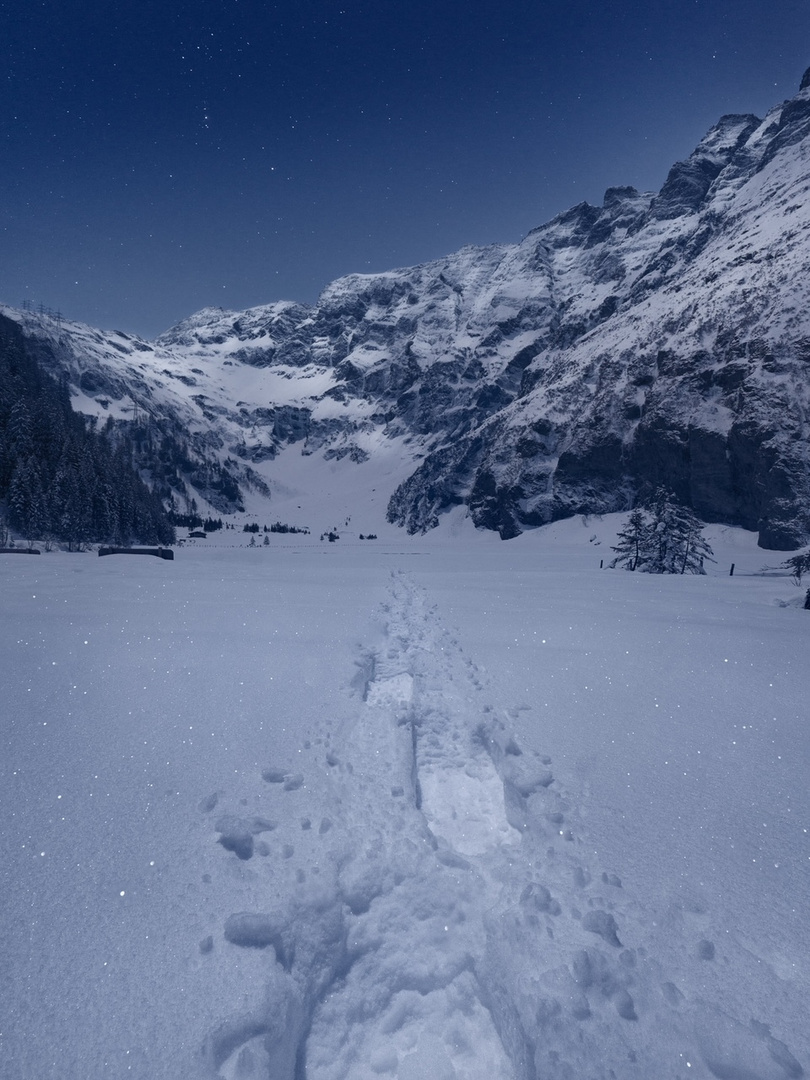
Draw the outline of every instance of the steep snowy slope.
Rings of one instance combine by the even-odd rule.
[[[380,452],[397,454],[403,479],[390,494],[389,520],[414,532],[427,530],[452,505],[466,504],[475,523],[510,538],[528,527],[576,513],[625,509],[646,489],[664,482],[703,517],[756,529],[763,547],[794,548],[810,535],[810,472],[807,439],[810,316],[807,303],[810,236],[810,79],[806,74],[799,94],[760,120],[752,115],[724,116],[687,159],[674,165],[659,194],[611,187],[600,208],[580,203],[515,244],[464,249],[439,261],[374,275],[351,275],[329,285],[313,308],[281,302],[237,312],[206,308],[150,343],[10,309],[51,368],[67,372],[79,409],[125,419],[147,415],[166,430],[184,432],[203,467],[180,494],[197,493],[226,511],[240,502],[210,475],[214,462],[242,486],[285,481],[279,452],[288,445],[325,462],[363,463]]]

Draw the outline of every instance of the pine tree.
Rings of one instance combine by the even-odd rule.
[[[704,560],[714,561],[711,547],[702,535],[703,525],[691,509],[678,503],[672,495],[662,488],[655,493],[647,510],[635,509],[622,530],[617,535],[617,545],[611,549],[617,554],[610,565],[641,572],[667,574],[705,574]]]
[[[36,463],[32,461],[32,472],[30,484],[30,502],[26,535],[29,541],[42,540],[47,536],[50,522],[47,513],[45,496],[39,470]]]
[[[675,538],[679,530],[677,509],[670,495],[660,488],[654,496],[651,508],[651,515],[649,555],[647,562],[647,570],[651,573],[676,573],[678,569],[678,550]]]
[[[704,561],[715,562],[712,548],[703,536],[703,525],[688,508],[684,508],[686,512],[683,518],[684,530],[681,541],[682,552],[680,573],[705,574]]]
[[[714,561],[711,547],[702,535],[703,526],[691,509],[678,503],[671,494],[660,488],[654,496],[651,509],[652,516],[649,557],[644,568],[652,573],[705,574],[704,560]]]
[[[643,565],[648,556],[651,539],[651,528],[649,520],[643,510],[636,508],[631,513],[624,527],[617,535],[618,544],[610,549],[617,554],[610,564],[611,567],[619,566],[630,571],[638,569],[645,569]]]
[[[13,405],[6,430],[6,434],[12,448],[18,458],[29,458],[33,451],[32,425],[29,411],[24,401],[18,400]]]
[[[810,548],[805,552],[792,556],[779,566],[782,568],[789,569],[797,585],[801,585],[802,576],[810,572]]]
[[[28,512],[30,503],[30,479],[27,461],[19,461],[12,475],[8,491],[8,502],[9,522],[12,528],[21,532],[25,531],[27,527]]]
[[[67,542],[69,551],[78,550],[80,539],[79,494],[76,473],[69,460],[63,460],[60,464],[55,480],[53,514],[55,531],[59,539]]]

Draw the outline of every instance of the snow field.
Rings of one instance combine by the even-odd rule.
[[[810,625],[787,579],[745,575],[769,559],[739,532],[717,531],[716,554],[737,559],[738,577],[659,579],[597,569],[614,523],[562,523],[505,545],[468,539],[359,547],[305,544],[266,551],[184,550],[174,561],[57,555],[3,562],[3,651],[13,661],[2,719],[2,815],[4,955],[0,1073],[14,1080],[30,1077],[367,1078],[706,1077],[771,1080],[800,1076],[810,1059],[804,1011],[807,992],[808,798],[803,673]]]

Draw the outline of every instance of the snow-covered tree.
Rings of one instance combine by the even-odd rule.
[[[27,539],[32,540],[42,538],[47,530],[48,522],[40,470],[35,458],[31,457],[26,461],[21,461],[15,471],[9,488],[8,505],[10,524]]]
[[[797,584],[800,584],[804,574],[810,573],[810,547],[808,550],[788,558],[784,563],[780,564],[782,568],[789,569]]]
[[[713,561],[711,547],[702,535],[703,525],[691,509],[680,504],[666,490],[660,489],[655,494],[647,511],[637,508],[631,513],[625,526],[617,535],[617,545],[612,548],[617,557],[609,565],[647,573],[704,574],[704,560]]]
[[[688,526],[682,540],[682,556],[680,573],[705,574],[704,561],[715,562],[713,555],[713,550],[703,535],[703,524],[689,511],[692,520],[688,522]]]
[[[649,554],[643,569],[653,573],[704,574],[704,560],[714,561],[712,549],[702,535],[703,525],[691,509],[677,502],[672,495],[660,488],[654,496],[651,509],[650,543]]]
[[[624,528],[617,533],[617,544],[610,549],[617,554],[610,564],[611,567],[619,566],[630,571],[644,568],[643,564],[648,554],[651,537],[651,524],[646,514],[639,507],[632,511]]]

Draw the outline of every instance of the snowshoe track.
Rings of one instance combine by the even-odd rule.
[[[268,901],[264,912],[234,912],[222,926],[227,946],[266,957],[265,1004],[238,1015],[209,1036],[201,1061],[201,1076],[231,1080],[259,1077],[275,1080],[568,1080],[727,1078],[731,1080],[783,1080],[804,1074],[789,1048],[757,1020],[733,1018],[733,1003],[707,1001],[705,975],[716,954],[707,916],[693,928],[688,917],[674,913],[665,927],[654,913],[639,911],[617,875],[603,869],[583,838],[574,802],[555,777],[551,759],[523,750],[507,726],[511,712],[486,700],[486,679],[443,626],[425,594],[405,573],[393,573],[380,643],[357,658],[358,714],[326,752],[334,810],[319,823],[305,819],[301,827],[318,837],[324,852],[317,881],[300,879],[298,891]],[[243,816],[221,818],[223,857],[240,858],[268,822]],[[693,953],[694,980],[687,986],[667,978],[667,955]],[[265,770],[265,781],[295,791],[283,770]],[[661,1060],[660,1045],[684,1047],[675,1061]]]

